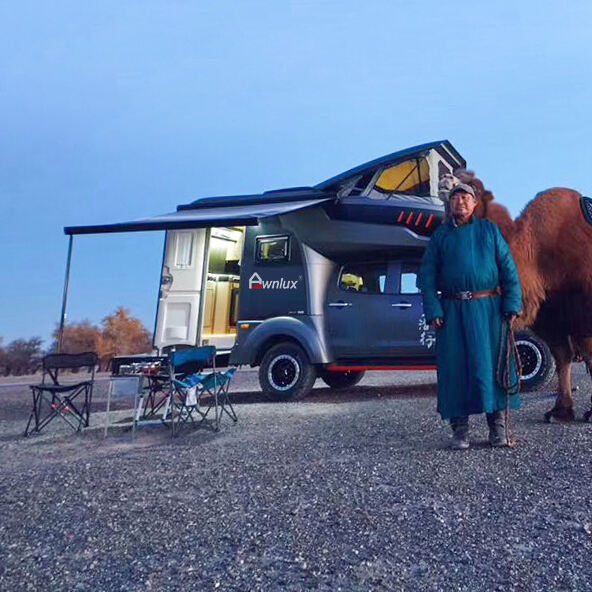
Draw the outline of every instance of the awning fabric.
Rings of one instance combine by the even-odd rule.
[[[269,203],[205,208],[197,210],[186,210],[169,213],[149,218],[143,218],[126,222],[101,225],[64,227],[64,232],[68,235],[112,233],[157,230],[166,230],[200,228],[216,226],[241,226],[256,225],[262,219],[314,206],[330,200],[331,198],[316,199],[277,203]]]

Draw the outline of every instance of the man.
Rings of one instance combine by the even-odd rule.
[[[492,446],[507,446],[504,417],[508,395],[496,382],[496,370],[501,344],[502,324],[505,320],[511,323],[522,309],[521,288],[515,264],[508,246],[499,229],[493,222],[473,216],[478,203],[472,186],[461,183],[451,190],[449,201],[451,218],[442,224],[433,235],[424,256],[420,272],[420,279],[426,319],[433,324],[437,333],[436,350],[438,373],[438,410],[443,419],[450,419],[453,435],[451,446],[457,449],[468,449],[468,415],[486,413],[489,430],[489,441]],[[509,407],[516,408],[520,406],[519,396],[510,396]],[[512,372],[515,378],[517,372],[514,366]]]

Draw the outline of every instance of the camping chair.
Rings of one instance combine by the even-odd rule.
[[[215,420],[215,431],[218,431],[223,414],[226,413],[235,424],[238,419],[229,398],[229,389],[230,383],[236,372],[236,367],[231,367],[224,372],[214,372],[206,376],[201,383],[202,393],[207,393],[210,395],[207,409],[203,415],[204,420],[210,411],[214,406]]]
[[[197,415],[201,424],[206,415],[200,409],[200,400],[203,389],[202,383],[210,374],[201,372],[204,368],[211,365],[215,374],[215,364],[216,348],[212,345],[178,351],[171,351],[168,356],[169,364],[169,401],[167,406],[171,416],[172,435],[174,436],[179,425],[186,423],[195,423]]]
[[[33,400],[33,407],[23,436],[27,436],[32,432],[39,432],[55,418],[59,416],[75,431],[79,431],[83,426],[88,428],[95,372],[95,368],[98,362],[98,356],[93,352],[75,354],[47,354],[42,361],[42,382],[37,385],[31,385]],[[59,370],[70,369],[80,369],[86,367],[91,375],[89,379],[73,383],[59,384]],[[78,402],[79,397],[83,399],[82,406]],[[33,421],[35,425],[29,430]]]

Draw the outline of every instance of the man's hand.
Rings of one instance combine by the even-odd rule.
[[[510,313],[506,313],[505,315],[505,319],[509,322],[510,327],[512,327],[518,315]]]
[[[444,324],[444,319],[439,317],[437,318],[435,318],[432,322],[433,327],[436,329],[441,329]]]

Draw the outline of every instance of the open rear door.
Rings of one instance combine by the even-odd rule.
[[[154,346],[160,349],[168,345],[179,344],[196,345],[199,339],[199,327],[201,327],[201,302],[204,285],[204,277],[207,273],[209,229],[186,229],[166,232],[166,237],[157,314],[156,330],[154,337]]]

